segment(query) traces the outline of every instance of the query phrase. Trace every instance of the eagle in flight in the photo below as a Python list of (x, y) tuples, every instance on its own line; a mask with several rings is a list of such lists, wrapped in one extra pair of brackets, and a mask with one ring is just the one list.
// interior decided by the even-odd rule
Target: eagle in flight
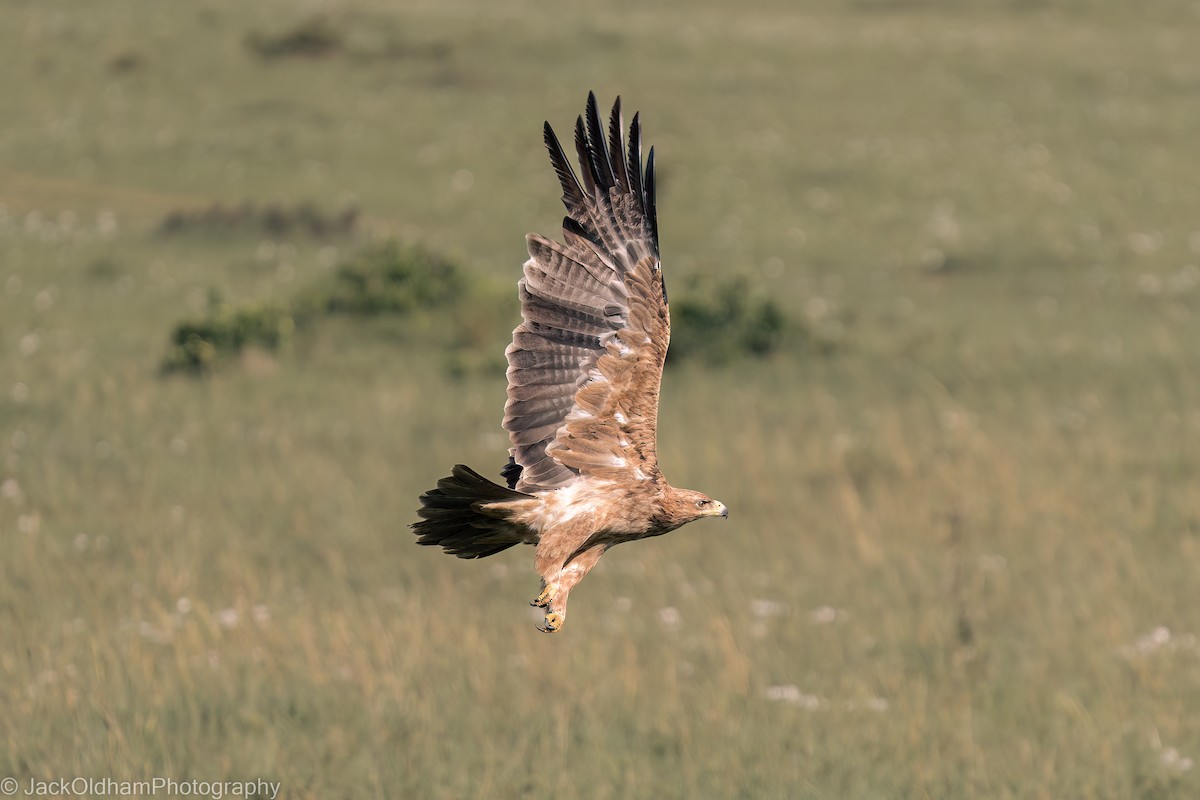
[(508, 388), (503, 425), (511, 439), (509, 463), (502, 471), (507, 489), (461, 464), (421, 497), (420, 521), (412, 525), (420, 545), (435, 545), (460, 558), (483, 558), (524, 542), (536, 546), (535, 564), (543, 588), (531, 604), (546, 610), (542, 632), (556, 632), (564, 623), (569, 592), (614, 544), (665, 534), (701, 517), (728, 517), (727, 506), (700, 492), (672, 487), (660, 471), (655, 452), (660, 385), (670, 336), (668, 301), (659, 258), (653, 147), (643, 169), (640, 120), (635, 113), (626, 142), (619, 97), (612, 108), (606, 141), (594, 94), (589, 93), (585, 115), (576, 120), (574, 141), (581, 171), (577, 176), (548, 121), (544, 127), (544, 140), (564, 193), (563, 244), (532, 233), (526, 237), (529, 256), (518, 284), (523, 319), (506, 351)]

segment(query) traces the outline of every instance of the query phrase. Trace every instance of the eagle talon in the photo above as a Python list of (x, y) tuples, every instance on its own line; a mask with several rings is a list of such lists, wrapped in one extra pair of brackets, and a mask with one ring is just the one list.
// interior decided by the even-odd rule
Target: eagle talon
[(548, 608), (553, 600), (556, 593), (551, 584), (546, 584), (537, 597), (530, 601), (530, 606), (538, 608)]
[(565, 615), (555, 612), (546, 613), (545, 621), (543, 626), (537, 626), (538, 630), (545, 633), (554, 633), (560, 630), (565, 620)]

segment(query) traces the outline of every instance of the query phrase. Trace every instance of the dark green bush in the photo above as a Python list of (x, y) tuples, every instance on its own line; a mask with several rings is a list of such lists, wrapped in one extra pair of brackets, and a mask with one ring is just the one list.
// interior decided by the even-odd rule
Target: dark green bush
[(332, 55), (343, 48), (343, 35), (325, 14), (316, 14), (301, 21), (290, 29), (270, 34), (255, 32), (247, 36), (246, 45), (252, 52), (265, 59), (288, 57), (314, 58)]
[[(332, 279), (309, 287), (286, 304), (265, 304), (235, 309), (224, 305), (214, 293), (205, 319), (184, 321), (175, 326), (164, 368), (169, 371), (204, 372), (251, 346), (273, 351), (284, 345), (296, 329), (331, 314), (414, 317), (427, 310), (440, 309), (462, 298), (466, 284), (456, 263), (420, 247), (401, 245), (391, 240), (366, 248), (338, 267)], [(473, 314), (465, 308), (456, 313), (472, 323), (453, 326), (457, 338), (445, 344), (449, 349), (472, 350), (491, 316), (485, 313)], [(413, 328), (405, 321), (406, 329), (419, 331), (420, 325)], [(472, 363), (469, 354), (462, 363)]]
[(446, 305), (456, 299), (464, 290), (465, 284), (457, 264), (443, 256), (417, 246), (407, 246), (390, 240), (364, 251), (338, 268), (332, 285), (318, 288), (308, 304), (322, 306), (328, 312), (366, 315), (406, 313), (419, 309)]
[(229, 309), (213, 298), (207, 318), (185, 321), (177, 325), (171, 337), (171, 347), (162, 367), (168, 371), (204, 372), (214, 367), (221, 361), (237, 355), (246, 347), (255, 346), (272, 351), (278, 350), (290, 339), (295, 327), (291, 312), (285, 308), (268, 304), (238, 309)]
[(724, 363), (743, 356), (764, 356), (782, 347), (788, 336), (801, 330), (776, 302), (753, 292), (745, 279), (737, 277), (718, 282), (700, 282), (689, 291), (671, 299), (672, 336), (668, 364), (695, 356), (702, 356), (714, 363)]
[(324, 211), (309, 203), (286, 205), (275, 203), (261, 205), (251, 202), (244, 202), (238, 205), (226, 205), (215, 203), (205, 208), (172, 209), (162, 220), (159, 229), (163, 234), (208, 233), (259, 232), (275, 236), (305, 234), (319, 239), (335, 236), (346, 236), (353, 233), (359, 216), (358, 208), (351, 206), (338, 211)]

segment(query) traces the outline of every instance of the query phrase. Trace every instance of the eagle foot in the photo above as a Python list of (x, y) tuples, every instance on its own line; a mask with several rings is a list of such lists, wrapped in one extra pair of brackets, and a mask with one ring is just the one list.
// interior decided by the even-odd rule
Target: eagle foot
[(565, 621), (565, 614), (557, 612), (550, 612), (545, 615), (544, 625), (536, 627), (538, 630), (545, 633), (554, 633), (560, 630)]
[(557, 593), (555, 587), (551, 584), (546, 584), (537, 597), (530, 601), (530, 606), (544, 609), (549, 607)]

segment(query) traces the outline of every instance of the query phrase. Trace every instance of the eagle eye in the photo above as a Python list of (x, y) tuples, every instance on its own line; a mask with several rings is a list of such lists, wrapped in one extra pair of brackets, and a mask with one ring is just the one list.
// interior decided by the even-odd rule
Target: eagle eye
[(698, 507), (705, 507), (713, 502), (709, 499), (702, 499), (697, 502)]

